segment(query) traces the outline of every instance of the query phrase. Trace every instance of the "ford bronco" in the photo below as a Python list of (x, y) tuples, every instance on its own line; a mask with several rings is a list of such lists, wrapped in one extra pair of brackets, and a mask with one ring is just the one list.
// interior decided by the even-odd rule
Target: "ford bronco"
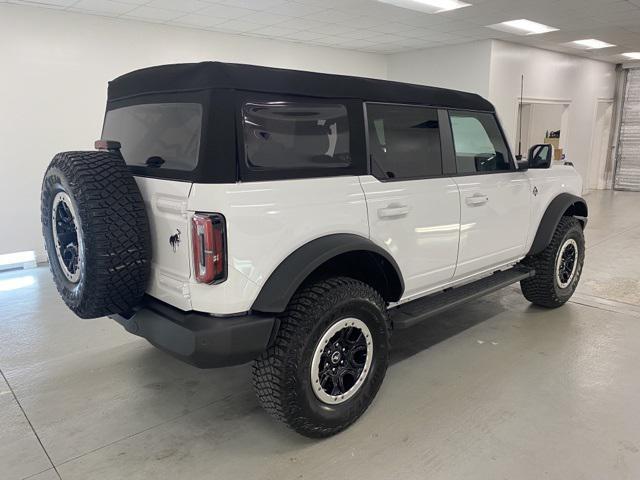
[(572, 295), (580, 278), (585, 252), (583, 232), (588, 216), (580, 177), (570, 165), (552, 165), (550, 145), (534, 145), (526, 159), (513, 156), (492, 104), (475, 94), (388, 81), (214, 62), (160, 66), (134, 71), (110, 82), (103, 131), (95, 150), (57, 153), (44, 175), (41, 199), (43, 232), (54, 281), (67, 306), (81, 318), (112, 317), (134, 334), (178, 358), (199, 367), (220, 367), (253, 361), (253, 384), (262, 407), (293, 429), (309, 437), (327, 437), (348, 427), (367, 409), (381, 385), (388, 366), (391, 332), (409, 327), (461, 303), (520, 281), (523, 295), (534, 304), (550, 308), (562, 306)]

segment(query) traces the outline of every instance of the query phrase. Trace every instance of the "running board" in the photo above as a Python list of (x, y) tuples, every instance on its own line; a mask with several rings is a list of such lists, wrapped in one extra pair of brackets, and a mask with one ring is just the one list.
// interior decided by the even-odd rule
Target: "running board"
[(394, 329), (405, 329), (413, 326), (432, 316), (464, 303), (481, 297), (524, 279), (532, 277), (536, 272), (531, 269), (527, 269), (521, 266), (517, 266), (507, 270), (499, 271), (474, 282), (445, 290), (398, 306), (389, 310), (389, 315), (393, 325)]

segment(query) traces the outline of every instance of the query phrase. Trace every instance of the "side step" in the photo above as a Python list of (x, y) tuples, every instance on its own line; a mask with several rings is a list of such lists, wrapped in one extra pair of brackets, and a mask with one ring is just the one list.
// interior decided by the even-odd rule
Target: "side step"
[(468, 301), (476, 299), (524, 279), (531, 277), (535, 274), (534, 270), (527, 269), (521, 266), (517, 266), (508, 270), (500, 271), (471, 283), (452, 288), (417, 299), (389, 310), (389, 315), (395, 329), (405, 329), (413, 326), (432, 316), (440, 313)]

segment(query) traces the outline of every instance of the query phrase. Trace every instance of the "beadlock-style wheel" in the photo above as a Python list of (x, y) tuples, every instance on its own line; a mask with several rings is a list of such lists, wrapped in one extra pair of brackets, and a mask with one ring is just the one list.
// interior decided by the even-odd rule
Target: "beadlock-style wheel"
[(41, 212), (42, 230), (50, 267), (57, 290), (68, 307), (81, 318), (96, 318), (112, 314), (128, 312), (138, 304), (144, 295), (150, 274), (151, 240), (145, 205), (136, 183), (123, 158), (115, 152), (103, 151), (63, 152), (55, 155), (45, 173), (41, 190)]
[(578, 246), (575, 240), (569, 237), (565, 242), (559, 251), (556, 261), (556, 280), (559, 287), (563, 289), (568, 287), (571, 283), (575, 275), (578, 264)]
[(76, 222), (77, 216), (71, 200), (66, 192), (58, 192), (54, 198), (51, 213), (52, 218), (51, 225), (55, 248), (56, 255), (62, 272), (71, 283), (76, 283), (80, 280), (81, 266), (83, 259), (83, 253), (82, 236), (78, 234), (79, 230)]
[(328, 404), (339, 404), (351, 398), (361, 387), (368, 374), (373, 356), (373, 347), (370, 330), (365, 323), (356, 318), (347, 318), (338, 321), (327, 330), (317, 344), (311, 365), (311, 380), (314, 393), (319, 400)]
[(255, 362), (253, 368), (253, 384), (260, 403), (266, 411), (299, 433), (312, 438), (324, 438), (344, 430), (361, 416), (372, 402), (382, 383), (388, 365), (390, 328), (384, 300), (376, 290), (362, 281), (346, 277), (330, 277), (303, 285), (295, 294), (285, 312), (279, 318), (280, 322), (274, 342)]
[(577, 218), (565, 216), (561, 218), (549, 244), (542, 252), (524, 259), (522, 263), (535, 271), (535, 276), (521, 281), (522, 292), (527, 299), (536, 305), (548, 308), (555, 308), (561, 306), (570, 299), (577, 287), (582, 271), (585, 253), (585, 244), (582, 224)]

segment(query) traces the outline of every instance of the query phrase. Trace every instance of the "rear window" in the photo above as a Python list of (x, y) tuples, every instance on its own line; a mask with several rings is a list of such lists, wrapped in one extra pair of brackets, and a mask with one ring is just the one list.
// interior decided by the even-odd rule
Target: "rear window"
[(250, 169), (255, 170), (341, 168), (352, 166), (349, 148), (349, 127), (347, 110), (344, 105), (336, 104), (305, 102), (266, 102), (264, 103), (245, 103), (243, 107), (243, 126), (246, 162)]
[(127, 106), (108, 111), (105, 118), (102, 138), (106, 140), (115, 140), (121, 143), (121, 151), (127, 165), (188, 171), (194, 170), (198, 162), (201, 138), (202, 122), (202, 106), (197, 103), (157, 103)]

